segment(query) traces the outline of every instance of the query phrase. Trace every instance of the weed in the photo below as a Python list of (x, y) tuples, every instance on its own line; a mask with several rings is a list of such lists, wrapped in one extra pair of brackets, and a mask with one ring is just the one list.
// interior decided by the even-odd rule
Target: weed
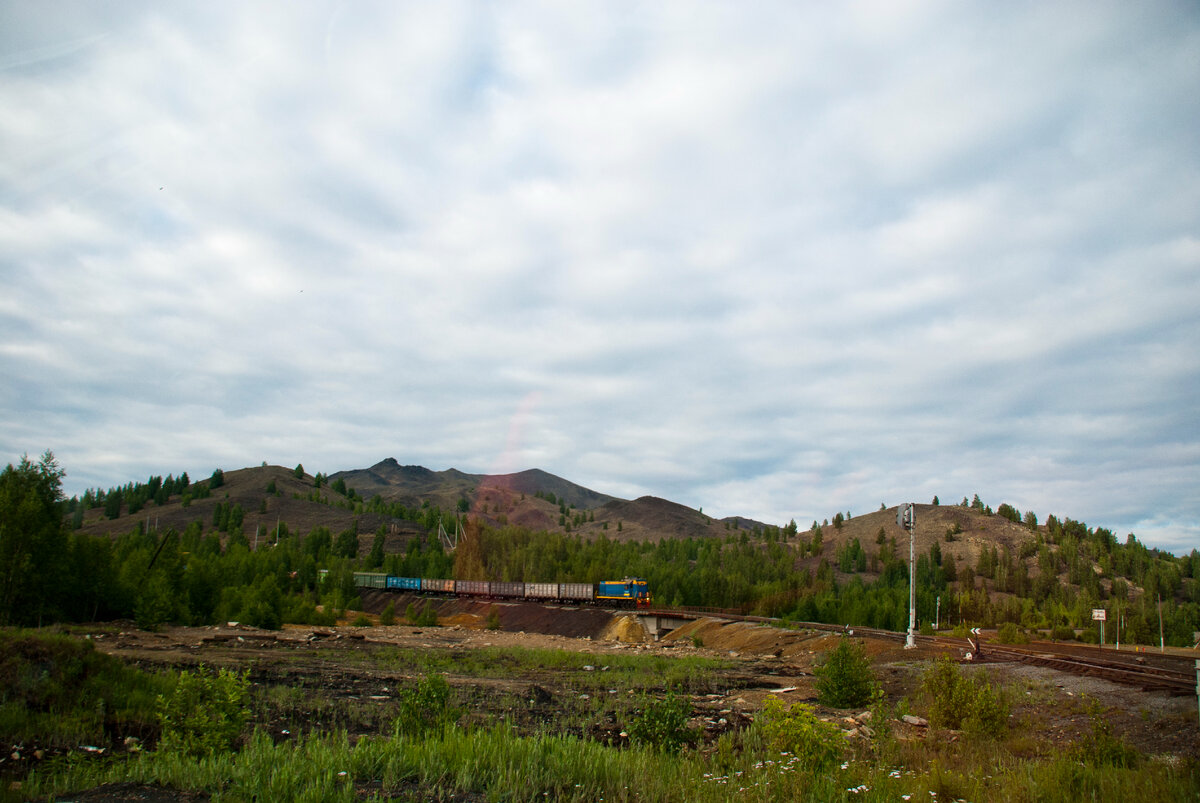
[(158, 719), (162, 729), (160, 749), (167, 752), (177, 752), (189, 755), (210, 755), (232, 749), (249, 717), (249, 689), (248, 670), (240, 674), (224, 668), (214, 672), (201, 665), (196, 672), (182, 671), (171, 696), (160, 696), (158, 702)]
[(424, 677), (413, 686), (405, 689), (399, 694), (399, 712), (394, 724), (394, 732), (398, 735), (414, 735), (443, 730), (457, 719), (459, 712), (451, 703), (451, 690), (448, 683), (442, 675), (432, 674)]
[(1006, 728), (1010, 706), (1002, 693), (988, 682), (964, 677), (955, 662), (948, 656), (942, 655), (925, 674), (922, 681), (922, 689), (929, 699), (929, 719), (933, 725), (954, 729), (963, 729), (975, 735), (997, 738), (1003, 734)]
[(1141, 756), (1120, 738), (1112, 733), (1112, 729), (1103, 707), (1094, 699), (1086, 698), (1084, 704), (1091, 723), (1091, 733), (1078, 744), (1073, 751), (1073, 755), (1080, 761), (1095, 766), (1107, 766), (1123, 768), (1136, 768), (1141, 760)]
[(770, 696), (765, 700), (763, 712), (757, 723), (767, 744), (775, 750), (796, 756), (803, 766), (813, 769), (820, 769), (828, 766), (840, 757), (844, 740), (838, 727), (817, 718), (811, 707), (798, 702), (787, 708), (778, 697)]
[(141, 734), (154, 720), (156, 696), (170, 689), (168, 676), (143, 672), (95, 650), (90, 640), (41, 632), (13, 630), (0, 632), (0, 740), (15, 744), (33, 742), (48, 747), (67, 746), (104, 741), (106, 730), (127, 729)]
[(627, 730), (632, 740), (636, 743), (646, 744), (656, 749), (668, 752), (677, 752), (685, 745), (692, 743), (697, 736), (687, 725), (692, 710), (687, 699), (672, 692), (661, 698), (643, 696), (639, 712), (628, 725)]

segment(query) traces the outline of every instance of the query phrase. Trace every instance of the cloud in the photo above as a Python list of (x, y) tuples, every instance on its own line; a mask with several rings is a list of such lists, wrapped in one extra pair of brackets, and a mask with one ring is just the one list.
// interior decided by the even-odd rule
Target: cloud
[(1200, 161), (1194, 142), (1199, 15), (1180, 5), (987, 7), (932, 2), (844, 7), (662, 4), (647, 8), (376, 4), (168, 8), (146, 3), (49, 15), (30, 5), (5, 9), (0, 32), (0, 222), (1, 448), (13, 456), (54, 448), (73, 492), (149, 474), (277, 462), (335, 471), (383, 459), (478, 471), (540, 467), (608, 493), (661, 495), (717, 514), (799, 523), (903, 500), (973, 496), (1126, 530), (1176, 551), (1198, 547), (1197, 446)]

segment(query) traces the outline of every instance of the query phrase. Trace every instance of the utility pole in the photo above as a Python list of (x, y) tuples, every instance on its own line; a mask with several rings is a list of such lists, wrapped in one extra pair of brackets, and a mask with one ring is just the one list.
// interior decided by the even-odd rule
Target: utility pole
[(915, 506), (910, 503), (904, 503), (899, 506), (897, 514), (897, 524), (910, 533), (910, 592), (909, 623), (905, 645), (905, 649), (915, 648), (915, 623), (916, 619), (915, 604)]
[(1161, 593), (1159, 593), (1157, 601), (1158, 615), (1160, 626), (1160, 652), (1165, 652), (1165, 643), (1163, 625), (1161, 601)]

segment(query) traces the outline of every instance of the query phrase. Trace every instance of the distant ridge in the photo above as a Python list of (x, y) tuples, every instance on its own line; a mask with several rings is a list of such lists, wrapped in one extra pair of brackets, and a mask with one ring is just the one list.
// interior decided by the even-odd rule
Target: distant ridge
[(379, 495), (386, 501), (417, 505), (426, 499), (444, 508), (452, 508), (460, 498), (472, 499), (478, 490), (499, 489), (527, 495), (550, 494), (570, 506), (586, 509), (598, 507), (616, 498), (589, 489), (539, 469), (530, 469), (510, 474), (494, 475), (466, 473), (453, 468), (442, 471), (434, 471), (421, 466), (402, 465), (394, 458), (390, 457), (366, 469), (342, 471), (329, 475), (330, 482), (340, 479), (366, 499)]

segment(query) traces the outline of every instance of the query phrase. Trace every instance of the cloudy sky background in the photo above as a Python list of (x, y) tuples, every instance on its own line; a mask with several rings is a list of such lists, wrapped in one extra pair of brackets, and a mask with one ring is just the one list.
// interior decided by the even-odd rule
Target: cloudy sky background
[(267, 462), (329, 473), (389, 458), (434, 468), (500, 473), (538, 467), (607, 494), (663, 496), (717, 516), (742, 515), (782, 525), (911, 501), (970, 497), (1083, 520), (1180, 553), (1200, 544), (1200, 10), (1194, 2), (874, 3), (3, 3), (0, 13), (0, 462), (52, 448), (65, 469), (68, 494), (186, 470), (192, 477)]

